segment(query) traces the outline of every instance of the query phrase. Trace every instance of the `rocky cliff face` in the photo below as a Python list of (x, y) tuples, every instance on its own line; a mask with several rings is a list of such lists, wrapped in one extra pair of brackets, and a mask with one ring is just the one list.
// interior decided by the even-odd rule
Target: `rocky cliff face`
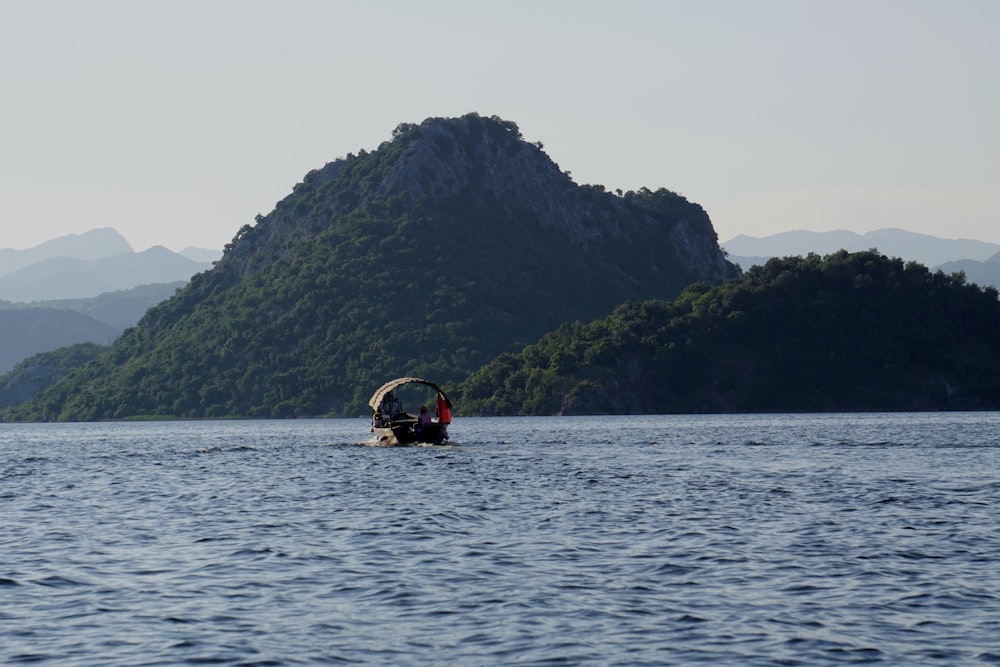
[[(540, 226), (557, 229), (571, 243), (584, 248), (600, 244), (608, 239), (648, 233), (644, 228), (664, 224), (664, 220), (647, 212), (631, 210), (627, 199), (605, 191), (602, 187), (579, 187), (538, 146), (524, 141), (515, 123), (494, 118), (487, 124), (475, 116), (461, 119), (430, 118), (418, 126), (403, 129), (419, 138), (410, 143), (378, 189), (383, 194), (398, 191), (406, 192), (412, 203), (422, 196), (443, 198), (473, 191), (480, 201), (505, 202), (509, 216), (526, 216)], [(707, 215), (702, 208), (692, 204), (689, 210), (670, 222), (670, 236), (680, 250), (678, 257), (689, 270), (703, 274), (708, 281), (715, 282), (733, 274), (718, 246), (718, 240)]]
[[(718, 282), (739, 272), (726, 260), (708, 216), (702, 208), (666, 191), (652, 193), (646, 189), (621, 196), (606, 191), (602, 186), (579, 186), (536, 145), (525, 141), (514, 122), (471, 114), (460, 118), (429, 118), (418, 125), (402, 123), (394, 132), (392, 141), (384, 142), (375, 153), (366, 153), (333, 162), (311, 173), (267, 216), (258, 218), (256, 227), (245, 226), (227, 249), (220, 268), (244, 275), (285, 255), (289, 249), (316, 236), (339, 217), (377, 201), (398, 198), (411, 208), (421, 205), (425, 210), (460, 198), (468, 209), (485, 208), (524, 224), (557, 231), (567, 243), (588, 250), (611, 240), (643, 242), (644, 238), (666, 234), (677, 261), (685, 271), (698, 275), (700, 280)], [(669, 199), (670, 216), (648, 206), (648, 200), (637, 206), (639, 195), (655, 196), (662, 200)], [(380, 167), (360, 181), (351, 178), (361, 161), (378, 162)], [(240, 242), (252, 237), (253, 243)]]

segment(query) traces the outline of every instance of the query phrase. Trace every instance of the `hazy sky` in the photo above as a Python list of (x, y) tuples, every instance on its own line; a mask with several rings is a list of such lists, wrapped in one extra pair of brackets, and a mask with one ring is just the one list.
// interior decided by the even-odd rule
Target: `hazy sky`
[(359, 149), (374, 150), (399, 123), (476, 112), (515, 121), (528, 141), (542, 141), (546, 152), (577, 181), (627, 189), (667, 187), (706, 207), (722, 242), (740, 233), (757, 236), (795, 229), (864, 231), (890, 226), (941, 236), (1000, 240), (1000, 0), (552, 0), (462, 1), (206, 0), (0, 0), (0, 204), (2, 211), (1, 247), (26, 248), (60, 235), (108, 226), (118, 229), (139, 251), (158, 244), (177, 250), (190, 246), (220, 248), (258, 213), (267, 213), (310, 170)]

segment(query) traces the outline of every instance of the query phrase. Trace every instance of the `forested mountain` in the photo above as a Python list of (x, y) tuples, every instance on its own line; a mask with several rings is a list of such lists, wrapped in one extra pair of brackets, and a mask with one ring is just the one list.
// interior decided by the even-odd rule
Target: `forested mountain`
[(585, 324), (567, 324), (517, 354), (502, 355), (468, 379), (452, 396), (467, 414), (604, 414), (726, 412), (984, 409), (1000, 409), (1000, 304), (997, 290), (968, 284), (960, 273), (952, 276), (869, 251), (852, 254), (843, 251), (829, 255), (774, 259), (718, 286), (693, 285), (673, 302), (657, 300), (624, 304), (609, 317)]
[(537, 145), (526, 142), (513, 122), (471, 114), (455, 119), (430, 118), (419, 125), (403, 124), (375, 151), (346, 156), (308, 174), (272, 212), (243, 227), (212, 270), (197, 275), (176, 296), (153, 309), (103, 355), (31, 401), (5, 414), (7, 419), (84, 420), (144, 415), (273, 417), (364, 413), (370, 392), (391, 376), (422, 375), (443, 383), (458, 381), (499, 353), (516, 350), (566, 321), (592, 321), (628, 299), (672, 298), (694, 281), (718, 282), (739, 272), (720, 251), (714, 229), (702, 208), (665, 189), (612, 194), (597, 186), (578, 186)]

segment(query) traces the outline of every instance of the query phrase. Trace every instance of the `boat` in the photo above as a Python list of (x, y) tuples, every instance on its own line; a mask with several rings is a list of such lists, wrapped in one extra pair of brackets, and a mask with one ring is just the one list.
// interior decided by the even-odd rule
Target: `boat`
[[(418, 444), (444, 444), (448, 439), (448, 426), (451, 422), (451, 402), (439, 386), (428, 380), (416, 377), (402, 377), (387, 382), (378, 388), (369, 401), (372, 412), (372, 420), (371, 431), (378, 443), (386, 446)], [(436, 392), (434, 403), (434, 413), (429, 420), (405, 411), (397, 392), (406, 385), (425, 385)], [(426, 406), (421, 406), (420, 411), (430, 414)]]

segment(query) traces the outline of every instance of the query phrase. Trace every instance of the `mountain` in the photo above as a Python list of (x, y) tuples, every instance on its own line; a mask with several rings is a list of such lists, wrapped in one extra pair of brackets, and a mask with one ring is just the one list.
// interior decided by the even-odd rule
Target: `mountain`
[(83, 299), (61, 299), (36, 302), (29, 304), (0, 301), (0, 310), (13, 310), (17, 311), (38, 308), (68, 310), (83, 314), (121, 331), (137, 323), (149, 308), (167, 299), (188, 282), (186, 280), (167, 283), (158, 283), (138, 286), (130, 289), (103, 293), (97, 296)]
[(160, 246), (156, 246), (139, 253), (131, 252), (89, 260), (66, 257), (58, 257), (40, 261), (0, 277), (0, 299), (18, 302), (26, 302), (93, 297), (101, 293), (127, 289), (150, 283), (167, 283), (189, 279), (192, 275), (210, 267), (210, 263), (196, 262)]
[(450, 397), (468, 414), (633, 414), (646, 413), (848, 411), (1000, 409), (1000, 305), (996, 288), (981, 289), (958, 278), (870, 251), (850, 254), (843, 250), (823, 258), (816, 255), (772, 260), (718, 286), (693, 285), (674, 301), (630, 302), (609, 316), (586, 324), (566, 324), (519, 353), (501, 355), (453, 390)]
[(737, 274), (737, 268), (725, 261), (706, 211), (673, 192), (643, 189), (618, 196), (599, 186), (578, 186), (537, 145), (525, 141), (513, 121), (471, 115), (400, 125), (376, 151), (360, 151), (310, 172), (271, 213), (240, 229), (212, 270), (198, 274), (174, 297), (150, 310), (137, 326), (126, 331), (106, 353), (30, 401), (5, 413), (7, 419), (82, 420), (160, 415), (177, 417), (351, 415), (364, 414), (369, 393), (389, 378), (406, 375), (426, 376), (440, 383), (456, 382), (501, 352), (514, 351), (564, 322), (601, 317), (627, 299), (672, 298), (693, 281), (717, 282)]
[(862, 234), (841, 230), (825, 232), (793, 231), (762, 237), (737, 236), (722, 244), (731, 259), (741, 265), (744, 270), (755, 264), (762, 264), (772, 257), (780, 257), (806, 255), (811, 252), (821, 255), (828, 254), (843, 249), (851, 252), (875, 249), (887, 255), (921, 263), (930, 267), (961, 259), (985, 260), (1000, 250), (1000, 245), (986, 242), (966, 239), (946, 239), (893, 228), (885, 228)]
[(21, 250), (6, 248), (0, 249), (0, 276), (17, 271), (25, 267), (47, 260), (64, 257), (87, 261), (134, 252), (132, 246), (113, 228), (101, 228), (78, 234), (68, 235), (56, 238), (29, 249)]
[(935, 268), (937, 268), (946, 273), (963, 272), (969, 281), (985, 286), (1000, 288), (1000, 252), (983, 261), (979, 261), (968, 259), (946, 262)]
[(46, 388), (53, 385), (86, 363), (94, 359), (104, 350), (104, 346), (94, 343), (80, 343), (66, 347), (60, 347), (54, 350), (33, 355), (21, 361), (9, 372), (0, 376), (0, 409), (19, 404)]
[(118, 330), (83, 314), (70, 311), (45, 308), (26, 308), (17, 310), (0, 310), (0, 373), (7, 372), (24, 359), (35, 354), (82, 342), (91, 342), (107, 345), (119, 334)]
[[(0, 326), (0, 340), (6, 351), (0, 372), (3, 372), (30, 355), (60, 347), (95, 340), (105, 345), (127, 328), (137, 323), (148, 309), (173, 295), (186, 281), (172, 283), (145, 285), (131, 289), (102, 294), (89, 299), (57, 300), (26, 304), (0, 301), (0, 312), (4, 312)], [(66, 322), (75, 323), (67, 328)], [(81, 320), (76, 315), (85, 316)]]

